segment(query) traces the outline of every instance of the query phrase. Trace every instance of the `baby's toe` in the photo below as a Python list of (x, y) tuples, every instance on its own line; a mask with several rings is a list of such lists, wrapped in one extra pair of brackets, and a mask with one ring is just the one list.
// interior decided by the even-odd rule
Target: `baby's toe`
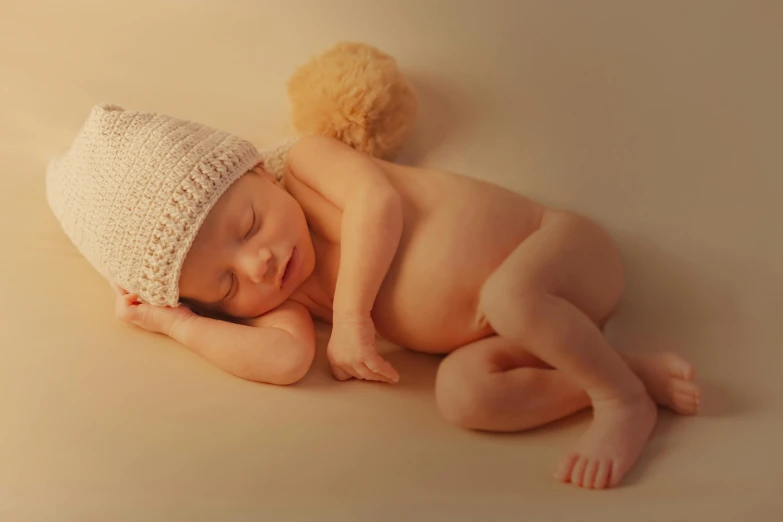
[(688, 361), (675, 353), (667, 352), (664, 356), (666, 364), (672, 376), (680, 378), (691, 382), (695, 376), (695, 370), (693, 365)]
[(685, 414), (693, 414), (698, 410), (701, 391), (699, 386), (691, 382), (682, 381), (678, 381), (673, 384), (673, 402), (672, 406), (678, 413)]
[(582, 456), (580, 456), (574, 466), (571, 476), (571, 483), (578, 486), (582, 487), (584, 472), (588, 463), (588, 459)]
[(601, 459), (599, 463), (593, 483), (593, 489), (603, 489), (607, 487), (609, 482), (610, 477), (611, 465), (611, 461), (607, 459)]
[(573, 468), (579, 456), (578, 454), (572, 452), (564, 456), (559, 465), (554, 475), (555, 479), (565, 483), (569, 482), (572, 474)]
[(621, 481), (627, 469), (621, 469), (619, 463), (611, 459), (610, 463), (610, 467), (609, 478), (608, 482), (607, 487), (616, 487)]
[(592, 488), (594, 483), (596, 474), (598, 469), (600, 465), (600, 460), (590, 460), (585, 469), (581, 486), (588, 489)]

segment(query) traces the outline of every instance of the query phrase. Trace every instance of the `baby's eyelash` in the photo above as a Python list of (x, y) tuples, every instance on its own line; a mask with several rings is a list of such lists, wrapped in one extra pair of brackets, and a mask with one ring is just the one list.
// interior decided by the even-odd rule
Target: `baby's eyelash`
[[(223, 302), (229, 300), (231, 296), (235, 286), (236, 278), (235, 274), (231, 273), (231, 282), (229, 288), (227, 292), (222, 299)], [(256, 222), (256, 217), (255, 208), (251, 207), (253, 217), (251, 223), (249, 230), (245, 233), (244, 239), (246, 240), (250, 237), (252, 233), (255, 228)]]
[(224, 301), (228, 300), (232, 293), (232, 291), (234, 287), (235, 275), (231, 273), (231, 282), (228, 291), (222, 300)]
[(248, 231), (245, 235), (245, 239), (248, 239), (255, 227), (256, 219), (255, 209), (252, 209), (253, 213), (253, 218), (251, 224), (251, 225)]

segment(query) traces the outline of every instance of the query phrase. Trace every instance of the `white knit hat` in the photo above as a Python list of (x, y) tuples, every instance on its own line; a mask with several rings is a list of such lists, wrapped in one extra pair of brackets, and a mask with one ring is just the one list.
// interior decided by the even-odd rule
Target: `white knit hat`
[(231, 184), (259, 163), (279, 180), (282, 176), (286, 154), (294, 139), (272, 149), (259, 153), (250, 142), (203, 125), (149, 112), (126, 111), (115, 105), (95, 106), (65, 156), (50, 161), (46, 176), (46, 192), (49, 205), (67, 235), (82, 254), (105, 278), (132, 293), (137, 293), (141, 301), (155, 305), (177, 306), (179, 298), (178, 282), (183, 262), (199, 229), (212, 207)]

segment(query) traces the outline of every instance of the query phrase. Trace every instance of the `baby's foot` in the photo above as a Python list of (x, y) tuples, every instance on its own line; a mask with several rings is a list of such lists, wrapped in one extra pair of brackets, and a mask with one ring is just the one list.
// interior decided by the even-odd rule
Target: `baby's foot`
[(693, 381), (695, 372), (692, 364), (676, 354), (670, 353), (662, 353), (649, 356), (624, 356), (626, 362), (643, 382), (648, 392), (656, 403), (667, 407), (682, 415), (691, 415), (696, 414), (700, 406), (701, 388)]
[(573, 451), (564, 456), (554, 477), (563, 482), (569, 482), (580, 487), (600, 489), (616, 486), (638, 458), (654, 427), (657, 419), (657, 408), (646, 392), (634, 397), (600, 401), (595, 401), (593, 405), (594, 415), (592, 424), (579, 441)]

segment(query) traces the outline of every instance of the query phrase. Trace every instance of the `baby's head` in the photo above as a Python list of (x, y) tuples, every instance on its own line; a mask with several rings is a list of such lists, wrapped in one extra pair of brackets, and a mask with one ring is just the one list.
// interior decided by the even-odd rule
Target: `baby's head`
[[(239, 317), (258, 316), (284, 302), (314, 269), (314, 254), (303, 210), (280, 184), (285, 154), (291, 143), (260, 153), (248, 142), (230, 134), (195, 123), (152, 113), (126, 111), (114, 105), (95, 106), (65, 156), (52, 161), (47, 172), (47, 200), (64, 230), (82, 254), (107, 279), (151, 304), (175, 306), (181, 301), (203, 311)], [(287, 273), (282, 277), (285, 263), (291, 259)]]
[(258, 165), (235, 182), (220, 198), (205, 219), (184, 261), (179, 282), (180, 299), (194, 309), (237, 317), (256, 317), (282, 304), (312, 272), (314, 267), (314, 252), (306, 220), (301, 207), (282, 187), (275, 177)]

